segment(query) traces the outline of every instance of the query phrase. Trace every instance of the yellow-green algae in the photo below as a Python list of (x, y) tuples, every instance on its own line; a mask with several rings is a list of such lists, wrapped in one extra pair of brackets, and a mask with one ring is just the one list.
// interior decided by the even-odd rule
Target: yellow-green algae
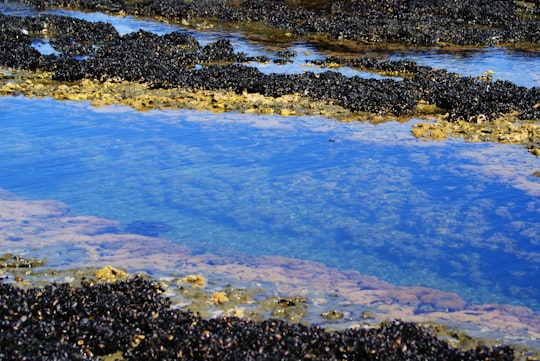
[(450, 137), (460, 137), (467, 141), (474, 142), (497, 142), (505, 144), (521, 144), (528, 148), (529, 152), (536, 156), (540, 156), (540, 125), (538, 122), (524, 121), (516, 121), (517, 114), (505, 116), (495, 120), (487, 122), (484, 116), (480, 115), (471, 121), (459, 120), (451, 122), (441, 118), (435, 122), (429, 123), (418, 123), (413, 126), (412, 131), (413, 135), (418, 138), (438, 140), (444, 140)]

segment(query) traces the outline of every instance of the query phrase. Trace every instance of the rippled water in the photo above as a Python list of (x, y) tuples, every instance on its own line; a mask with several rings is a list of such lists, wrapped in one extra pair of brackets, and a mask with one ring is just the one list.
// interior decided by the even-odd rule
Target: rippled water
[(141, 113), (118, 107), (95, 109), (87, 104), (18, 98), (0, 98), (3, 142), (0, 146), (0, 186), (26, 198), (59, 200), (66, 203), (75, 214), (88, 214), (121, 221), (119, 232), (126, 231), (169, 238), (186, 245), (195, 253), (277, 255), (316, 261), (341, 269), (353, 269), (399, 285), (424, 285), (458, 293), (471, 303), (502, 302), (540, 308), (540, 293), (536, 281), (540, 278), (538, 244), (540, 240), (540, 179), (531, 175), (540, 164), (518, 147), (450, 141), (445, 143), (425, 143), (413, 139), (406, 124), (392, 123), (376, 126), (361, 123), (343, 124), (326, 119), (265, 117), (233, 114), (219, 115), (189, 111), (156, 111)]
[[(426, 286), (459, 294), (468, 304), (498, 303), (524, 306), (540, 311), (540, 178), (532, 174), (540, 169), (540, 161), (518, 146), (464, 142), (460, 140), (425, 142), (414, 139), (410, 133), (411, 124), (391, 122), (375, 126), (367, 123), (343, 123), (321, 118), (217, 114), (183, 110), (140, 113), (121, 107), (94, 108), (84, 102), (60, 102), (49, 99), (29, 99), (18, 97), (0, 97), (0, 187), (26, 199), (53, 199), (66, 203), (74, 215), (91, 215), (119, 221), (119, 226), (108, 231), (163, 237), (188, 247), (193, 254), (240, 255), (276, 255), (320, 262), (332, 268), (358, 271), (398, 285)], [(459, 55), (430, 52), (392, 55), (474, 76), (490, 69), (499, 77), (526, 86), (539, 85), (540, 62), (535, 54), (512, 53), (501, 48)], [(161, 33), (177, 30), (171, 25), (131, 18), (114, 18), (103, 15), (68, 12), (93, 21), (112, 21), (122, 34), (140, 28)], [(236, 51), (275, 57), (275, 52), (246, 40), (240, 34), (194, 33), (202, 44), (226, 35), (233, 43)], [(271, 72), (314, 70), (303, 65), (306, 57), (323, 57), (313, 46), (293, 43), (297, 56), (287, 68), (275, 64), (259, 65), (260, 70)], [(29, 9), (11, 6), (9, 13), (26, 13)], [(52, 51), (44, 44), (35, 44), (43, 51)], [(353, 69), (342, 69), (347, 74), (357, 74)]]
[(421, 65), (425, 65), (468, 76), (481, 76), (487, 71), (494, 71), (493, 79), (509, 80), (520, 86), (531, 87), (540, 87), (540, 62), (538, 58), (538, 53), (531, 52), (513, 51), (502, 48), (489, 48), (480, 50), (472, 50), (458, 54), (441, 51), (437, 52), (433, 51), (425, 51), (416, 53), (402, 54), (396, 54), (390, 57), (392, 59), (405, 59), (414, 61)]

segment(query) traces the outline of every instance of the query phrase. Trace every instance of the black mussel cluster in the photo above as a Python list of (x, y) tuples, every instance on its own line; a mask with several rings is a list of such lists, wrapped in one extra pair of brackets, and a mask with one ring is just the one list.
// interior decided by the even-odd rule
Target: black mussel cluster
[(389, 42), (429, 46), (445, 43), (460, 45), (484, 46), (500, 43), (540, 43), (540, 35), (538, 21), (540, 14), (540, 4), (535, 0), (520, 2), (509, 0), (497, 0), (493, 1), (473, 0), (448, 1), (440, 0), (405, 0), (353, 1), (247, 0), (243, 1), (231, 0), (204, 0), (200, 1), (154, 0), (121, 1), (101, 0), (96, 1), (82, 0), (22, 0), (41, 8), (52, 7), (64, 7), (113, 12), (122, 11), (129, 14), (144, 16), (159, 16), (174, 20), (198, 18), (212, 18), (224, 21), (261, 22), (300, 35), (318, 33), (336, 39), (348, 39), (366, 43)]
[[(438, 106), (443, 112), (447, 113), (450, 120), (462, 119), (468, 121), (476, 121), (480, 115), (482, 119), (490, 120), (512, 111), (518, 112), (520, 119), (538, 120), (540, 113), (540, 88), (536, 87), (530, 88), (519, 86), (508, 81), (497, 80), (493, 82), (489, 75), (477, 78), (471, 77), (463, 77), (445, 70), (440, 70), (425, 66), (421, 66), (414, 62), (403, 60), (391, 61), (365, 57), (347, 59), (335, 56), (318, 59), (310, 62), (323, 67), (337, 64), (344, 66), (391, 74), (401, 74), (406, 77), (401, 83), (409, 85), (398, 90), (403, 94), (409, 93), (416, 102), (422, 100)], [(404, 113), (393, 113), (398, 115)]]
[(419, 66), (416, 62), (404, 60), (398, 60), (394, 61), (386, 60), (382, 60), (372, 57), (345, 58), (337, 56), (329, 56), (323, 59), (317, 59), (309, 60), (312, 64), (323, 67), (329, 67), (335, 64), (342, 66), (348, 66), (353, 68), (364, 69), (370, 71), (377, 71), (383, 73), (393, 74), (410, 75), (417, 73), (420, 71), (430, 71), (432, 68), (424, 66)]
[(538, 120), (540, 115), (538, 107), (540, 87), (529, 88), (518, 86), (508, 81), (499, 80), (489, 81), (468, 77), (460, 77), (444, 71), (430, 71), (426, 73), (419, 72), (412, 81), (417, 83), (422, 91), (422, 97), (447, 112), (450, 120), (459, 119), (475, 122), (483, 120), (490, 120), (514, 111), (518, 112), (518, 119)]
[(37, 50), (31, 47), (31, 38), (21, 26), (19, 22), (15, 18), (0, 14), (0, 59), (2, 66), (22, 68), (34, 70), (39, 66), (40, 54)]
[[(114, 27), (110, 24), (102, 22), (90, 22), (70, 17), (45, 14), (33, 17), (19, 17), (0, 14), (0, 64), (4, 66), (32, 70), (55, 70), (63, 67), (77, 56), (87, 56), (95, 52), (98, 47), (120, 37)], [(52, 55), (43, 55), (31, 45), (34, 41), (48, 39), (52, 47), (59, 52), (60, 56)]]
[(157, 283), (136, 277), (126, 281), (109, 284), (95, 284), (84, 280), (81, 287), (74, 287), (68, 284), (52, 284), (43, 288), (23, 289), (0, 282), (0, 360), (96, 360), (106, 355), (119, 354), (126, 360), (302, 360), (306, 359), (315, 360), (461, 360), (514, 360), (513, 348), (506, 346), (481, 346), (467, 351), (453, 348), (416, 324), (398, 321), (389, 322), (376, 329), (351, 329), (343, 331), (327, 331), (320, 327), (291, 324), (275, 319), (258, 322), (236, 318), (201, 319), (198, 315), (172, 308), (169, 300), (161, 296), (161, 291)]
[[(236, 53), (231, 43), (223, 39), (201, 46), (194, 37), (185, 32), (175, 32), (163, 35), (140, 31), (120, 36), (111, 25), (100, 22), (95, 23), (64, 16), (42, 14), (38, 16), (19, 17), (0, 14), (0, 66), (53, 72), (53, 79), (72, 82), (86, 78), (99, 80), (116, 79), (146, 83), (155, 88), (183, 87), (188, 89), (223, 90), (257, 93), (268, 96), (280, 96), (288, 94), (300, 94), (316, 100), (330, 101), (353, 111), (399, 116), (413, 114), (420, 99), (436, 105), (452, 119), (474, 120), (479, 116), (488, 120), (512, 111), (518, 112), (523, 119), (540, 119), (538, 88), (527, 89), (508, 82), (462, 77), (443, 70), (437, 70), (405, 61), (388, 61), (365, 57), (353, 59), (334, 57), (313, 61), (317, 65), (339, 64), (379, 72), (408, 75), (405, 79), (365, 79), (357, 76), (347, 77), (331, 70), (320, 74), (309, 72), (299, 74), (264, 74), (257, 69), (246, 65), (250, 61), (267, 62), (266, 57), (251, 57), (241, 52)], [(47, 40), (58, 53), (43, 55), (32, 46), (32, 42)], [(285, 60), (294, 54), (283, 52), (279, 56)]]

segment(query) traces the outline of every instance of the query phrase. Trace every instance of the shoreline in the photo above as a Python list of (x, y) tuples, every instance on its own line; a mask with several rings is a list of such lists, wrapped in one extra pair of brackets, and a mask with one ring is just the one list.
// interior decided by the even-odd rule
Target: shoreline
[[(63, 357), (74, 357), (84, 353), (87, 357), (100, 356), (107, 360), (121, 360), (144, 356), (157, 360), (156, 349), (163, 353), (186, 352), (186, 346), (171, 345), (165, 350), (153, 334), (164, 332), (160, 323), (141, 329), (140, 322), (145, 323), (149, 316), (129, 321), (118, 315), (123, 302), (127, 302), (128, 311), (133, 312), (133, 307), (141, 307), (137, 317), (147, 314), (153, 319), (161, 318), (160, 313), (182, 318), (189, 317), (191, 325), (200, 322), (205, 330), (209, 324), (220, 324), (218, 333), (237, 325), (244, 328), (259, 327), (269, 323), (288, 329), (316, 330), (315, 339), (323, 334), (329, 337), (325, 351), (315, 352), (311, 357), (323, 360), (365, 356), (357, 347), (348, 346), (343, 352), (341, 340), (346, 333), (353, 344), (360, 342), (363, 349), (370, 348), (369, 355), (385, 359), (402, 360), (418, 357), (428, 360), (452, 359), (475, 360), (480, 357), (484, 360), (537, 360), (540, 356), (540, 350), (522, 345), (473, 336), (459, 328), (435, 321), (412, 321), (401, 318), (376, 319), (375, 314), (367, 309), (361, 314), (362, 321), (339, 323), (347, 314), (335, 309), (320, 314), (327, 322), (311, 323), (301, 320), (306, 309), (322, 299), (311, 299), (307, 296), (257, 297), (269, 294), (260, 283), (250, 283), (256, 287), (235, 287), (228, 282), (222, 291), (216, 291), (215, 275), (204, 276), (191, 274), (184, 277), (168, 277), (156, 278), (143, 273), (130, 274), (120, 269), (107, 266), (100, 268), (71, 269), (58, 272), (45, 270), (45, 278), (54, 274), (55, 282), (44, 282), (38, 287), (23, 277), (16, 276), (10, 280), (12, 270), (34, 268), (40, 261), (5, 254), (1, 259), (1, 267), (10, 271), (0, 274), (0, 286), (3, 290), (0, 302), (5, 312), (3, 330), (9, 332), (0, 341), (3, 346), (1, 355), (20, 355), (30, 351), (35, 358), (44, 351), (45, 359), (51, 356), (46, 349), (52, 346), (55, 352), (64, 352)], [(101, 313), (106, 313), (110, 324), (114, 323), (115, 332), (132, 335), (128, 339), (114, 344), (98, 338), (100, 330), (84, 330), (88, 319), (102, 319)], [(33, 348), (32, 334), (38, 331), (45, 326), (50, 332), (46, 343), (41, 343), (39, 352)], [(66, 319), (70, 320), (71, 329), (60, 336), (55, 330), (55, 324)], [(288, 349), (281, 341), (271, 349), (279, 354), (286, 353), (278, 359), (287, 359)], [(223, 357), (235, 352), (223, 347), (222, 340), (212, 350)], [(373, 334), (379, 340), (389, 327), (395, 331), (373, 345), (373, 336), (366, 337), (366, 333)], [(35, 296), (39, 297), (30, 309), (19, 307), (30, 303), (24, 299)], [(245, 331), (236, 329), (233, 336), (242, 339)], [(261, 354), (254, 359), (271, 360), (274, 356)], [(142, 356), (138, 347), (141, 342), (145, 344), (144, 352), (152, 352)], [(172, 327), (176, 331), (189, 327), (183, 324)], [(272, 340), (271, 333), (264, 331), (262, 337)], [(19, 348), (9, 348), (10, 342), (18, 342)], [(404, 347), (396, 355), (395, 343)], [(260, 351), (250, 349), (251, 345), (244, 345), (248, 353)], [(429, 341), (429, 350), (418, 344)], [(404, 326), (408, 328), (407, 334), (398, 333)], [(75, 324), (83, 321), (82, 332)], [(64, 340), (57, 346), (58, 337)], [(313, 344), (314, 340), (308, 337), (308, 343)], [(109, 300), (120, 299), (120, 304)], [(168, 341), (173, 332), (168, 330)], [(127, 294), (130, 299), (122, 301)], [(83, 293), (82, 300), (77, 293)], [(73, 341), (65, 342), (66, 337)], [(21, 340), (25, 346), (20, 348)], [(372, 351), (377, 346), (377, 353)]]
[[(1, 95), (51, 96), (57, 99), (91, 100), (94, 105), (121, 104), (130, 106), (138, 110), (177, 108), (203, 109), (217, 112), (232, 111), (258, 114), (315, 115), (346, 121), (368, 120), (375, 123), (393, 119), (404, 122), (414, 117), (427, 119), (410, 129), (416, 138), (441, 140), (458, 136), (468, 141), (487, 141), (523, 145), (533, 156), (540, 156), (540, 87), (525, 88), (507, 81), (495, 80), (489, 70), (477, 78), (460, 76), (454, 73), (419, 65), (410, 61), (387, 61), (359, 54), (354, 58), (334, 55), (308, 63), (328, 70), (320, 74), (309, 72), (291, 75), (279, 73), (265, 74), (249, 64), (274, 62), (286, 66), (291, 53), (278, 50), (279, 57), (273, 60), (263, 56), (249, 56), (235, 49), (229, 41), (223, 39), (201, 46), (195, 38), (186, 32), (161, 35), (140, 31), (120, 36), (112, 25), (50, 14), (22, 17), (2, 15), (0, 26), (5, 30), (0, 41), (8, 51), (0, 52), (0, 91)], [(214, 15), (228, 3), (224, 0), (216, 3), (184, 3), (163, 5), (165, 14), (137, 2), (114, 9), (105, 3), (88, 10), (103, 11), (118, 15), (127, 14), (155, 18), (160, 16), (189, 28), (191, 23), (182, 16), (195, 19), (201, 12), (208, 15), (204, 21), (215, 21)], [(256, 23), (268, 21), (268, 27), (259, 29), (258, 34), (271, 38), (275, 31), (285, 32), (292, 25), (282, 18), (291, 4), (277, 9), (276, 23), (271, 19), (258, 19)], [(350, 78), (335, 71), (344, 66), (385, 75), (399, 76), (402, 80)], [(500, 11), (514, 11), (515, 22), (521, 26), (534, 22), (540, 9), (524, 5)], [(315, 12), (305, 3), (297, 8), (328, 22), (327, 27), (340, 27), (345, 20), (337, 21), (342, 10)], [(243, 16), (253, 16), (257, 6), (245, 9), (237, 3), (219, 19), (221, 27)], [(57, 53), (44, 55), (32, 47), (32, 39), (47, 40)], [(414, 44), (424, 38), (411, 31), (412, 40), (403, 39), (403, 46)], [(313, 38), (330, 39), (325, 27), (309, 36)], [(495, 21), (491, 9), (481, 9), (488, 23)], [(362, 43), (353, 32), (341, 40)], [(399, 9), (414, 21), (421, 21), (405, 9)], [(373, 9), (377, 16), (389, 16), (382, 9)], [(54, 2), (42, 3), (43, 9), (56, 7)], [(260, 6), (274, 6), (268, 2), (260, 0)], [(435, 45), (428, 42), (422, 45), (428, 50)], [(68, 9), (80, 8), (75, 1)], [(479, 36), (471, 33), (463, 36), (466, 44), (468, 36)], [(477, 46), (494, 45), (489, 43), (473, 43)], [(442, 41), (443, 45), (452, 50), (450, 43)], [(360, 10), (349, 4), (353, 13)], [(515, 40), (515, 49), (523, 44)], [(532, 36), (530, 42), (540, 41)], [(522, 15), (529, 12), (532, 18)]]
[[(13, 225), (3, 222), (2, 249), (12, 251), (0, 263), (13, 265), (2, 267), (3, 280), (26, 288), (47, 286), (52, 282), (78, 284), (83, 278), (95, 279), (95, 272), (107, 265), (113, 265), (134, 274), (140, 274), (159, 283), (164, 293), (180, 308), (200, 313), (205, 317), (215, 318), (228, 314), (247, 317), (260, 321), (273, 317), (288, 321), (318, 324), (325, 328), (341, 330), (364, 325), (370, 326), (397, 319), (424, 325), (429, 324), (447, 325), (441, 330), (462, 330), (460, 341), (472, 346), (476, 342), (494, 344), (499, 343), (487, 339), (498, 339), (519, 349), (529, 343), (529, 355), (540, 350), (539, 346), (531, 348), (531, 340), (540, 340), (540, 315), (522, 307), (503, 305), (466, 305), (457, 295), (422, 287), (396, 287), (372, 277), (355, 272), (334, 270), (317, 263), (272, 256), (258, 257), (220, 257), (207, 254), (193, 255), (185, 248), (163, 239), (130, 234), (112, 234), (99, 231), (111, 226), (112, 222), (94, 217), (72, 216), (61, 203), (49, 201), (23, 201), (4, 191), (1, 202), (5, 215), (17, 216)], [(79, 262), (68, 261), (63, 255), (66, 248), (70, 254), (78, 253)], [(39, 260), (48, 259), (52, 267)], [(41, 255), (37, 260), (31, 255)]]
[[(405, 360), (417, 357), (427, 360), (455, 359), (464, 360), (514, 360), (513, 347), (481, 344), (464, 349), (448, 345), (458, 336), (454, 332), (444, 340), (433, 335), (432, 330), (422, 325), (396, 320), (382, 323), (377, 327), (361, 327), (338, 331), (329, 331), (317, 326), (309, 326), (272, 319), (257, 322), (233, 316), (205, 319), (192, 313), (172, 308), (169, 299), (162, 297), (163, 289), (160, 284), (136, 277), (128, 280), (109, 283), (95, 283), (91, 280), (83, 280), (80, 289), (67, 284), (53, 284), (42, 289), (22, 290), (0, 282), (2, 293), (0, 304), (7, 313), (3, 317), (0, 355), (12, 359), (84, 359), (126, 360), (146, 358), (151, 359), (196, 359), (295, 360), (307, 358), (317, 360), (366, 359)], [(292, 303), (280, 299), (280, 303)]]

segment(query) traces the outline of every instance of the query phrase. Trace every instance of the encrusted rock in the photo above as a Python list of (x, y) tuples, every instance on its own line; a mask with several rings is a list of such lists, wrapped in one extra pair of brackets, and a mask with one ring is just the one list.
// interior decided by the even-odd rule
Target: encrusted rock
[(115, 268), (111, 266), (108, 265), (96, 271), (95, 276), (98, 280), (108, 282), (108, 283), (115, 282), (122, 280), (125, 280), (130, 277), (128, 273), (122, 270)]
[(181, 283), (185, 283), (189, 284), (194, 287), (204, 287), (206, 284), (206, 280), (204, 276), (200, 275), (189, 275), (178, 281)]
[(215, 292), (212, 296), (211, 301), (213, 304), (218, 305), (228, 302), (229, 300), (226, 293), (224, 292)]

